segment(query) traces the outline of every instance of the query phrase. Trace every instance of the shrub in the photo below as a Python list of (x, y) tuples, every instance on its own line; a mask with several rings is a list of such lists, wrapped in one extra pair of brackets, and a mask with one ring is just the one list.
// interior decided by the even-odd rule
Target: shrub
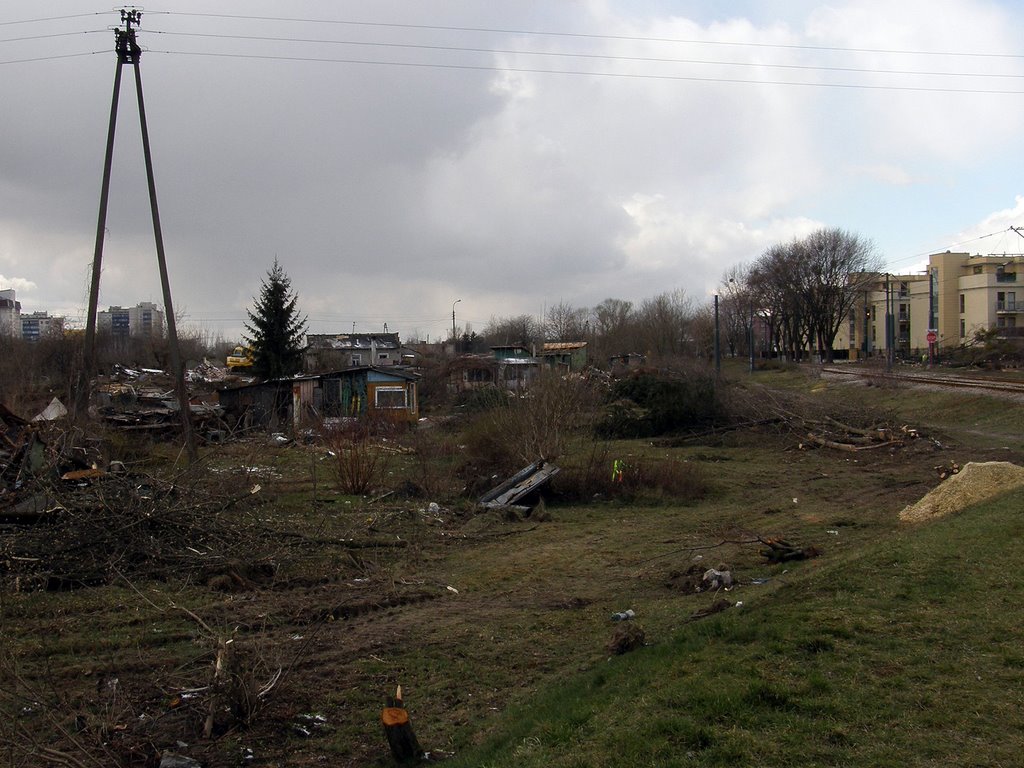
[(335, 455), (335, 470), (339, 490), (346, 494), (359, 495), (365, 494), (379, 486), (394, 454), (381, 444), (381, 435), (393, 432), (395, 427), (394, 422), (372, 419), (353, 419), (321, 425), (320, 430), (321, 437), (327, 446)]
[(713, 372), (693, 370), (684, 376), (672, 376), (648, 372), (641, 372), (615, 382), (612, 386), (603, 418), (597, 424), (597, 434), (602, 437), (627, 439), (660, 435), (681, 429), (710, 423), (721, 414), (722, 409)]
[(595, 443), (582, 460), (562, 468), (562, 472), (554, 479), (553, 487), (563, 499), (585, 501), (598, 496), (609, 499), (630, 500), (638, 498), (666, 497), (689, 502), (704, 498), (711, 488), (701, 465), (680, 461), (635, 457), (617, 458), (607, 443)]

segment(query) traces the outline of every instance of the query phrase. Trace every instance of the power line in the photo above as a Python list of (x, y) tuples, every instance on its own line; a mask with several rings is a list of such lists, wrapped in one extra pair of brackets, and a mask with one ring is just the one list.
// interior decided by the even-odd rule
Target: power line
[(108, 12), (98, 12), (74, 14), (69, 15), (22, 20), (17, 20), (0, 22), (0, 26), (9, 26), (14, 25), (47, 22), (66, 20), (72, 19), (106, 15), (110, 13), (116, 13), (113, 11)]
[(527, 74), (544, 74), (632, 79), (762, 85), (794, 86), (885, 91), (976, 94), (983, 95), (1024, 95), (1023, 90), (981, 89), (841, 83), (804, 82), (716, 77), (560, 70), (490, 65), (447, 64), (437, 63), (296, 56), (177, 51), (154, 49), (145, 49), (151, 53), (176, 55), (300, 62), (311, 63), (326, 63), (472, 71), (513, 72)]
[(1024, 59), (1024, 54), (1008, 54), (985, 52), (958, 52), (844, 47), (765, 43), (638, 36), (496, 28), (339, 20), (228, 14), (159, 11), (151, 12), (163, 15), (262, 21), (347, 25), (351, 26), (461, 32), (478, 32), (496, 34), (507, 34), (641, 42), (656, 42), (748, 47), (861, 53), (880, 53), (910, 55)]
[(101, 32), (109, 34), (109, 30), (82, 30), (82, 31), (55, 33), (42, 35), (26, 36), (21, 37), (0, 39), (0, 43), (20, 42), (70, 36), (94, 34)]
[(404, 49), (554, 57), (649, 63), (665, 63), (711, 65), (872, 74), (886, 74), (928, 76), (989, 78), (994, 77), (1021, 79), (1024, 75), (991, 73), (900, 70), (873, 68), (841, 67), (714, 60), (632, 56), (545, 51), (538, 51), (477, 47), (453, 46), (310, 38), (181, 32), (151, 29), (149, 33), (172, 36), (268, 42), (309, 43)]
[(109, 54), (110, 50), (103, 50), (99, 51), (92, 51), (69, 54), (65, 54), (37, 57), (32, 58), (18, 59), (0, 61), (0, 66), (9, 64), (30, 63), (71, 58), (101, 54)]

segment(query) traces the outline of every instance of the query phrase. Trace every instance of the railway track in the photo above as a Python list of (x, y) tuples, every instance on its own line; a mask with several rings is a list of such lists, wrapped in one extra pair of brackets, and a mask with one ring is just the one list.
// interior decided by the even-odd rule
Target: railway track
[(1024, 395), (1024, 379), (1006, 379), (974, 378), (951, 374), (905, 372), (887, 372), (879, 370), (866, 370), (851, 366), (824, 366), (821, 373), (866, 378), (890, 380), (896, 382), (920, 384), (956, 388)]

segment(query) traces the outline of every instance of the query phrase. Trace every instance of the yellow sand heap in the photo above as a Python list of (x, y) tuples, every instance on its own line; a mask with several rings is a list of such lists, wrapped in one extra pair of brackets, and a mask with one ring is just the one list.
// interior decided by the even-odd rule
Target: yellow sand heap
[(960, 511), (967, 507), (1003, 494), (1010, 490), (1024, 485), (1024, 468), (1008, 462), (996, 461), (992, 462), (968, 462), (959, 473), (950, 476), (916, 503), (905, 508), (899, 514), (899, 519), (904, 522), (916, 523), (938, 518)]

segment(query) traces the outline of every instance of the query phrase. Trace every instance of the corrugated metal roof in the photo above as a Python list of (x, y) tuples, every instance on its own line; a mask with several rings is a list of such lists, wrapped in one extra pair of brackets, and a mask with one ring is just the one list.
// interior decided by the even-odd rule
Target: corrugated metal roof
[(542, 352), (570, 351), (582, 348), (587, 346), (587, 342), (583, 341), (578, 342), (545, 342), (543, 345)]

